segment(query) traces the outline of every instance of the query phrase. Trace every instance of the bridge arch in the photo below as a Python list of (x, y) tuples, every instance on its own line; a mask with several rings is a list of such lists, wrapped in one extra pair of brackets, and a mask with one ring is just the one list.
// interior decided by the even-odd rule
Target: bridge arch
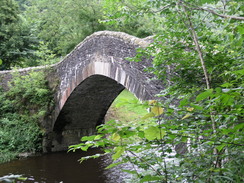
[[(66, 150), (69, 145), (79, 143), (81, 137), (85, 135), (91, 135), (95, 133), (96, 126), (102, 124), (107, 111), (114, 100), (125, 88), (134, 94), (138, 99), (145, 100), (152, 99), (153, 97), (147, 89), (144, 79), (142, 83), (139, 79), (134, 78), (121, 68), (117, 66), (112, 62), (98, 62), (90, 62), (83, 70), (82, 75), (76, 75), (75, 82), (73, 79), (64, 91), (59, 104), (61, 107), (60, 111), (53, 125), (52, 132), (53, 130), (52, 151), (57, 151)], [(132, 67), (129, 72), (135, 73)]]
[(153, 80), (153, 75), (149, 74), (144, 71), (145, 68), (151, 66), (151, 60), (145, 59), (139, 63), (126, 61), (126, 57), (133, 57), (136, 53), (136, 48), (148, 46), (151, 39), (141, 39), (128, 35), (124, 33), (104, 31), (93, 34), (81, 43), (61, 62), (56, 65), (56, 72), (61, 80), (56, 96), (56, 106), (52, 124), (52, 151), (57, 151), (66, 149), (71, 144), (79, 143), (80, 138), (84, 135), (89, 135), (95, 132), (95, 126), (102, 123), (108, 109), (113, 101), (125, 87), (141, 100), (146, 100), (153, 99), (156, 93), (158, 93), (162, 88), (161, 84), (157, 81)]

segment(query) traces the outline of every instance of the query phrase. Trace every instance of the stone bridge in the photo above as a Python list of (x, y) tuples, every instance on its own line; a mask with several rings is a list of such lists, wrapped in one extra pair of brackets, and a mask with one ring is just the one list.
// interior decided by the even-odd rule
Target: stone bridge
[[(55, 88), (54, 108), (50, 111), (50, 115), (40, 124), (47, 130), (43, 140), (43, 148), (44, 152), (66, 150), (69, 145), (79, 143), (81, 136), (93, 134), (96, 126), (103, 123), (107, 111), (113, 101), (125, 87), (141, 100), (153, 99), (155, 95), (162, 89), (162, 85), (157, 81), (153, 79), (154, 76), (145, 72), (144, 69), (151, 66), (151, 59), (145, 59), (140, 62), (131, 62), (126, 60), (126, 57), (132, 57), (136, 55), (136, 48), (148, 46), (151, 40), (150, 38), (142, 39), (137, 38), (124, 33), (118, 32), (103, 31), (95, 33), (88, 37), (82, 42), (69, 54), (59, 63), (49, 66), (22, 69), (18, 70), (20, 73), (25, 74), (34, 69), (40, 72), (45, 72), (48, 68), (48, 80), (51, 82), (58, 82)], [(11, 79), (13, 71), (0, 71), (0, 83), (6, 90), (7, 82)]]

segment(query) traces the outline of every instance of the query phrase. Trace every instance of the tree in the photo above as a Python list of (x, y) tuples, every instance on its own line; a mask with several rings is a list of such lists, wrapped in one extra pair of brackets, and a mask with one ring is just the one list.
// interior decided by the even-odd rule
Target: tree
[[(75, 46), (88, 36), (97, 31), (106, 30), (123, 31), (137, 36), (144, 37), (152, 34), (153, 27), (148, 17), (144, 18), (142, 17), (138, 19), (132, 18), (128, 21), (124, 22), (120, 21), (118, 25), (110, 24), (107, 23), (108, 19), (108, 16), (104, 16), (104, 1), (98, 0), (72, 0), (74, 1), (56, 0), (51, 1), (45, 0), (33, 0), (30, 5), (26, 8), (25, 17), (36, 29), (38, 36), (39, 40), (43, 41), (49, 45), (49, 49), (53, 51), (58, 55), (65, 55), (69, 53)], [(116, 11), (115, 9), (112, 11)]]
[[(147, 48), (137, 50), (140, 54), (133, 60), (140, 61), (142, 56), (153, 57), (152, 67), (145, 69), (158, 77), (167, 88), (158, 95), (165, 100), (152, 105), (154, 113), (157, 117), (155, 122), (146, 123), (143, 116), (138, 126), (121, 126), (112, 124), (99, 126), (99, 134), (91, 137), (83, 137), (85, 142), (70, 148), (75, 149), (79, 148), (85, 150), (89, 147), (111, 147), (105, 149), (105, 153), (112, 153), (113, 160), (120, 162), (113, 163), (110, 167), (125, 163), (132, 163), (135, 169), (126, 171), (133, 174), (142, 182), (152, 181), (163, 182), (243, 182), (243, 170), (242, 166), (244, 162), (243, 153), (243, 112), (243, 74), (243, 42), (244, 38), (243, 31), (243, 1), (198, 0), (194, 1), (186, 0), (153, 0), (135, 1), (129, 0), (125, 1), (119, 0), (115, 1), (107, 0), (105, 4), (112, 23), (130, 20), (130, 16), (139, 17), (146, 15), (154, 21), (156, 27), (162, 28), (154, 38), (154, 42)], [(175, 151), (174, 146), (178, 147), (186, 143), (183, 155), (179, 150)], [(117, 7), (120, 11), (116, 13), (112, 7)], [(109, 137), (107, 139), (101, 138), (105, 136)], [(177, 162), (171, 164), (172, 160)]]
[(30, 29), (26, 25), (19, 13), (18, 5), (12, 0), (2, 0), (0, 3), (0, 57), (3, 63), (2, 64), (0, 68), (1, 70), (4, 69), (10, 69), (12, 66), (21, 65), (21, 62), (26, 58), (30, 57), (32, 52), (33, 45), (35, 42), (34, 38), (31, 35)]
[(100, 1), (96, 0), (95, 1), (81, 0), (83, 1), (77, 0), (72, 1), (58, 0), (51, 1), (45, 0), (33, 0), (27, 10), (25, 16), (31, 24), (35, 25), (39, 40), (43, 41), (49, 45), (49, 49), (53, 51), (58, 55), (65, 55), (70, 52), (73, 48), (87, 36), (97, 31), (106, 29), (98, 20), (102, 13)]

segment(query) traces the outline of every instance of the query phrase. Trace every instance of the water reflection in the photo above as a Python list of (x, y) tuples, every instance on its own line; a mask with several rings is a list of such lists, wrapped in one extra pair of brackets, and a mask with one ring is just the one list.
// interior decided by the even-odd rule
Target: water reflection
[(15, 182), (20, 183), (25, 182), (36, 183), (118, 183), (123, 182), (122, 177), (123, 175), (118, 168), (111, 170), (105, 170), (105, 168), (110, 162), (110, 157), (103, 157), (99, 159), (93, 159), (85, 161), (80, 164), (77, 160), (82, 156), (84, 156), (98, 153), (100, 151), (97, 149), (93, 149), (88, 152), (77, 152), (73, 153), (61, 152), (48, 154), (42, 155), (44, 156), (33, 157), (25, 159), (13, 161), (9, 163), (0, 164), (0, 177), (12, 174), (17, 175), (21, 175), (27, 178), (27, 180), (19, 180)]

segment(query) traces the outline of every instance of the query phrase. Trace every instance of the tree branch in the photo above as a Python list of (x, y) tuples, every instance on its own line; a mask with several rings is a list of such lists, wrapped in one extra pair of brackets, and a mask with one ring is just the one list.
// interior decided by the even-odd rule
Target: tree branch
[(236, 16), (226, 15), (220, 14), (212, 10), (204, 8), (198, 7), (200, 8), (192, 8), (196, 10), (201, 10), (206, 11), (213, 14), (218, 16), (222, 18), (226, 18), (238, 20), (244, 20), (244, 17), (240, 17)]
[(170, 3), (172, 4), (169, 4), (161, 8), (160, 9), (155, 11), (151, 10), (150, 12), (152, 13), (156, 13), (161, 12), (173, 5), (175, 5), (175, 3)]
[(162, 174), (157, 170), (149, 163), (141, 158), (141, 157), (137, 155), (133, 152), (131, 151), (127, 151), (129, 152), (141, 161), (145, 163), (154, 171), (156, 171), (154, 172), (160, 176), (162, 176)]
[(207, 89), (208, 89), (212, 88), (210, 86), (210, 82), (208, 73), (206, 68), (205, 63), (203, 56), (203, 54), (200, 47), (198, 40), (198, 38), (193, 26), (192, 22), (188, 13), (186, 9), (185, 10), (185, 6), (183, 6), (184, 11), (186, 15), (187, 20), (189, 24), (189, 28), (192, 36), (193, 38), (194, 43), (199, 56), (200, 61), (201, 63), (205, 78), (205, 82), (206, 82)]
[[(236, 16), (226, 15), (220, 14), (213, 10), (201, 7), (198, 7), (189, 3), (187, 3), (183, 1), (181, 1), (182, 5), (187, 8), (189, 8), (193, 10), (199, 10), (206, 11), (213, 14), (218, 16), (222, 18), (228, 18), (238, 20), (244, 20), (244, 17), (240, 17)], [(188, 6), (184, 5), (186, 4), (190, 5)], [(190, 6), (192, 7), (189, 7)]]

